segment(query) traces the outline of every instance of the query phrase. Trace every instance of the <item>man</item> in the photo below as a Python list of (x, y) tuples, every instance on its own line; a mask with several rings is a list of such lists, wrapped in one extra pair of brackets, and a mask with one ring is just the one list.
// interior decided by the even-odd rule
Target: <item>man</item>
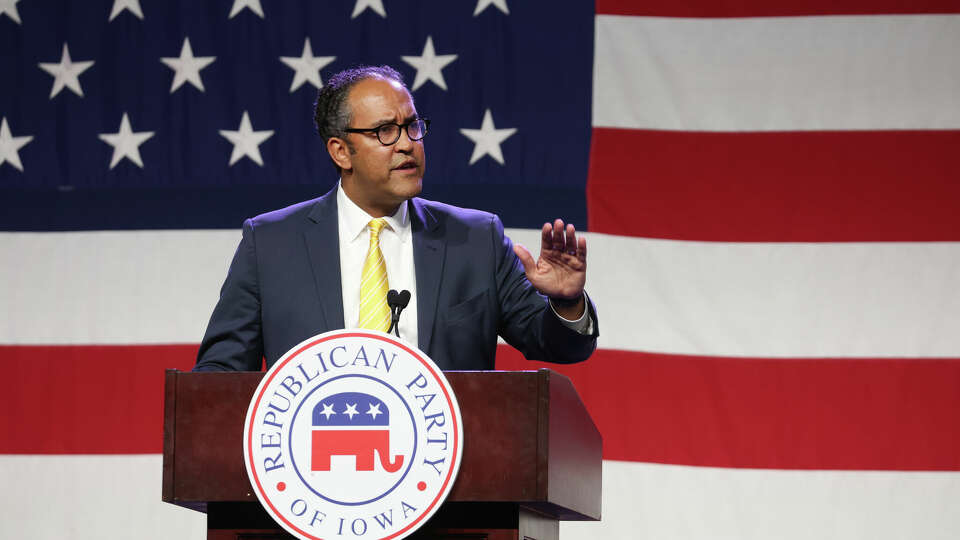
[(314, 335), (336, 329), (362, 327), (387, 331), (391, 318), (385, 299), (387, 288), (411, 291), (411, 300), (399, 323), (401, 337), (416, 344), (443, 369), (493, 369), (497, 333), (528, 358), (556, 362), (584, 361), (596, 347), (597, 314), (585, 294), (586, 242), (560, 220), (543, 227), (540, 259), (536, 261), (522, 246), (513, 247), (496, 215), (419, 199), (425, 167), (423, 139), (429, 123), (418, 116), (412, 97), (396, 71), (386, 66), (349, 69), (330, 78), (318, 95), (315, 120), (327, 150), (342, 178), (337, 188), (322, 197), (246, 220), (242, 237), (202, 343), (194, 370), (259, 370), (264, 356), (268, 368), (293, 346)]

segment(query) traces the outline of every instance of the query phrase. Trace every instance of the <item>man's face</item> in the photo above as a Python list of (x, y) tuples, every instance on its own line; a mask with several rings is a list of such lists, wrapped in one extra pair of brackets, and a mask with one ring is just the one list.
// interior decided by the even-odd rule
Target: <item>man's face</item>
[[(404, 128), (397, 143), (387, 146), (380, 144), (375, 133), (347, 133), (346, 138), (351, 148), (349, 157), (350, 163), (342, 172), (344, 190), (350, 198), (362, 208), (375, 217), (392, 214), (400, 204), (420, 193), (425, 169), (425, 155), (422, 141), (411, 141)], [(352, 88), (347, 100), (352, 113), (350, 128), (375, 128), (387, 123), (405, 124), (415, 119), (417, 115), (411, 96), (398, 82), (376, 78), (361, 80)]]

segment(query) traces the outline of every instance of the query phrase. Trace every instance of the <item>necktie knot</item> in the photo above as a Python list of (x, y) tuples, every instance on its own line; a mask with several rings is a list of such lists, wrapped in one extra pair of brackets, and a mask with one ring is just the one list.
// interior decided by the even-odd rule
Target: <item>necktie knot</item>
[(378, 218), (370, 221), (368, 225), (370, 231), (371, 239), (371, 243), (378, 241), (379, 235), (382, 230), (386, 225), (386, 220), (382, 218)]

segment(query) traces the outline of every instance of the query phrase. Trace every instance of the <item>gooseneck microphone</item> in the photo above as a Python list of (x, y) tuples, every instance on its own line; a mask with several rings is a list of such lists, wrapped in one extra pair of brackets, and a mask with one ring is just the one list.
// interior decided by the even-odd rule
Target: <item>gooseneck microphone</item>
[(394, 332), (398, 338), (400, 337), (399, 330), (399, 320), (401, 312), (406, 308), (411, 298), (411, 294), (407, 289), (400, 292), (390, 289), (387, 295), (387, 301), (391, 311), (391, 325), (387, 333)]

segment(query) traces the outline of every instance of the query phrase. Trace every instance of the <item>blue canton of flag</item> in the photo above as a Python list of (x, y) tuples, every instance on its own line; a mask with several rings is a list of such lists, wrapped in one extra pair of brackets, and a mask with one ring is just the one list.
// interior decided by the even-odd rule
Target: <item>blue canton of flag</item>
[(480, 0), (473, 2), (378, 0), (214, 0), (201, 2), (138, 0), (9, 0), (0, 4), (0, 196), (4, 202), (0, 230), (235, 228), (246, 217), (324, 194), (338, 179), (312, 122), (312, 105), (326, 75), (359, 64), (390, 64), (404, 74), (420, 114), (433, 122), (426, 140), (427, 168), (423, 197), (498, 212), (509, 227), (536, 227), (558, 215), (585, 227), (585, 190), (589, 149), (594, 4), (586, 1), (563, 3)]

